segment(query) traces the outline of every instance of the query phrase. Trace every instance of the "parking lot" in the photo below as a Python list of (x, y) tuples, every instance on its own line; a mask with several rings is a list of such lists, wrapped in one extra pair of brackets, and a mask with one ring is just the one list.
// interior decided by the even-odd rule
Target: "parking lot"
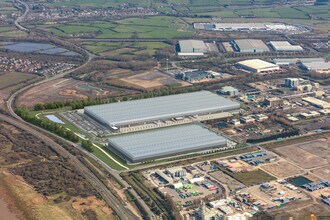
[(58, 114), (67, 120), (76, 127), (81, 130), (89, 133), (95, 135), (93, 136), (102, 137), (110, 135), (110, 132), (105, 128), (100, 125), (96, 122), (93, 121), (87, 117), (83, 114), (81, 114), (77, 111), (70, 111), (61, 113)]

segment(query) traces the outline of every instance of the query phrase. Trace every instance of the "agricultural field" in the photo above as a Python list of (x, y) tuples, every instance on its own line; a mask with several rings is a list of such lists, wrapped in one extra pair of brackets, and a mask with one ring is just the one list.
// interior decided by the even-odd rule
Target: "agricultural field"
[[(157, 49), (160, 49), (171, 45), (161, 42), (82, 42), (82, 44), (86, 49), (95, 54), (97, 54), (103, 56), (108, 56), (128, 54), (131, 55), (145, 54), (154, 55)], [(125, 47), (125, 50), (121, 49)]]
[(46, 24), (38, 26), (49, 30), (58, 36), (67, 37), (111, 38), (169, 38), (186, 37), (194, 35), (192, 31), (187, 30), (186, 24), (178, 18), (166, 16), (159, 16), (155, 17), (135, 18), (129, 18), (112, 22), (96, 21), (90, 22), (76, 23), (54, 24)]
[(10, 72), (6, 73), (0, 73), (0, 90), (7, 89), (13, 86), (32, 79), (37, 77), (36, 75), (32, 74), (16, 72)]
[[(16, 29), (15, 27), (11, 26), (1, 26), (0, 29), (0, 37), (4, 37), (19, 36), (25, 36), (28, 35), (24, 32)], [(0, 47), (1, 49), (1, 44)], [(0, 13), (1, 15), (1, 11)]]
[(290, 7), (286, 7), (264, 8), (258, 8), (252, 7), (249, 9), (228, 9), (230, 10), (224, 8), (219, 10), (214, 10), (206, 12), (198, 12), (195, 14), (201, 15), (205, 15), (221, 17), (226, 18), (246, 17), (253, 18), (271, 18), (294, 19), (303, 19), (310, 20), (312, 16), (314, 18), (312, 19), (329, 20), (329, 17), (327, 13), (329, 10), (329, 5), (316, 6), (312, 6)]
[(26, 73), (13, 72), (9, 72), (7, 73), (0, 73), (0, 104), (2, 104), (7, 97), (11, 94), (11, 92), (16, 90), (25, 84), (32, 81), (37, 80), (37, 75), (30, 74)]
[(122, 4), (127, 3), (138, 6), (146, 6), (150, 5), (150, 2), (149, 1), (129, 0), (117, 0), (113, 1), (101, 0), (72, 0), (68, 1), (64, 0), (59, 0), (61, 1), (54, 1), (49, 5), (54, 6), (62, 6), (71, 7), (78, 6), (87, 7), (100, 8), (113, 7), (118, 6)]

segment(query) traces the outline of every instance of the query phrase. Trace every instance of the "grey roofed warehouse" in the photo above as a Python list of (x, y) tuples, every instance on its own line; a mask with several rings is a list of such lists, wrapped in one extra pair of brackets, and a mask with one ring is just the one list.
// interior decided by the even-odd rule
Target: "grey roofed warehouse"
[(184, 125), (167, 128), (163, 128), (140, 132), (119, 135), (109, 138), (108, 148), (113, 151), (129, 163), (134, 163), (168, 157), (176, 156), (189, 153), (204, 151), (216, 148), (227, 146), (227, 140), (213, 132), (197, 124), (190, 124), (188, 125)]
[(257, 39), (240, 39), (234, 41), (234, 49), (239, 51), (240, 52), (268, 52), (269, 50), (269, 49), (266, 44), (262, 41)]
[(200, 91), (189, 93), (181, 94), (144, 99), (99, 105), (86, 107), (84, 109), (84, 113), (100, 123), (109, 127), (114, 127), (124, 125), (130, 125), (138, 123), (148, 122), (165, 119), (202, 114), (237, 111), (240, 107), (239, 103), (230, 100), (208, 91)]
[(179, 42), (180, 52), (183, 53), (206, 53), (208, 51), (206, 46), (204, 42), (201, 40), (180, 40)]

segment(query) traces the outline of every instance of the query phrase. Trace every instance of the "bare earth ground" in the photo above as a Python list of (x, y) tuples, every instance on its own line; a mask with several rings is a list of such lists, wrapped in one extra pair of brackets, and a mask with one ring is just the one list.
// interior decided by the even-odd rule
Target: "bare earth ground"
[(175, 79), (160, 72), (155, 70), (151, 70), (143, 73), (123, 78), (119, 80), (124, 82), (124, 83), (133, 85), (134, 87), (146, 89), (150, 89), (159, 88), (163, 86), (175, 85), (177, 84), (181, 86), (186, 86), (190, 85), (189, 83), (180, 81)]
[[(25, 175), (23, 170), (37, 163), (41, 168), (51, 161), (58, 161), (62, 159), (55, 154), (51, 156), (50, 151), (47, 145), (33, 136), (20, 130), (13, 126), (3, 122), (0, 122), (0, 193), (0, 199), (4, 201), (9, 207), (10, 212), (16, 214), (18, 219), (49, 220), (61, 220), (84, 219), (83, 212), (87, 210), (91, 210), (95, 212), (98, 219), (114, 219), (113, 212), (103, 201), (98, 199), (91, 193), (80, 193), (87, 196), (83, 198), (79, 196), (80, 194), (71, 195), (65, 191), (70, 187), (66, 181), (63, 190), (56, 190), (61, 184), (59, 180), (63, 177), (67, 179), (71, 177), (65, 176), (70, 172), (59, 171), (56, 180), (52, 179), (50, 172), (57, 173), (46, 169), (39, 169), (37, 165), (32, 170), (43, 176), (52, 183), (41, 189), (45, 194), (37, 193), (38, 187), (44, 182), (38, 177), (33, 180), (36, 182), (26, 182), (37, 175), (29, 171), (30, 175)], [(77, 181), (76, 185), (77, 189), (82, 186), (81, 190), (86, 190), (88, 185), (78, 186), (78, 181), (73, 179), (69, 181)], [(18, 173), (21, 171), (22, 175), (15, 175), (10, 171)], [(79, 184), (88, 184), (81, 179)], [(66, 163), (61, 163), (62, 167), (66, 167)], [(0, 210), (6, 207), (0, 204)]]
[(220, 171), (215, 171), (208, 174), (210, 175), (220, 182), (228, 186), (229, 189), (232, 190), (232, 191), (242, 187), (244, 187), (244, 185), (236, 180)]
[(284, 160), (280, 160), (280, 161), (268, 164), (262, 165), (260, 168), (270, 173), (278, 178), (286, 178), (292, 176), (299, 175), (303, 173), (304, 173), (304, 171), (298, 167)]
[(328, 164), (330, 159), (329, 146), (329, 139), (325, 140), (324, 138), (319, 140), (311, 141), (292, 145), (281, 147), (274, 149), (274, 151), (291, 161), (295, 163), (299, 166), (306, 169), (315, 168), (320, 166), (324, 166)]
[(54, 205), (48, 205), (45, 199), (39, 195), (31, 188), (17, 179), (13, 175), (1, 173), (1, 182), (0, 186), (3, 190), (0, 191), (2, 197), (4, 197), (7, 204), (9, 204), (11, 210), (17, 214), (19, 219), (26, 219), (27, 216), (34, 219), (47, 219), (51, 220), (60, 219), (66, 220), (72, 219), (72, 216), (71, 216), (63, 210), (60, 209)]
[[(55, 101), (76, 100), (89, 98), (102, 97), (99, 91), (91, 89), (86, 89), (79, 87), (82, 85), (87, 83), (85, 82), (73, 79), (65, 79), (61, 78), (51, 82), (44, 83), (30, 89), (20, 96), (17, 101), (18, 105), (30, 107), (38, 103), (50, 102)], [(121, 94), (125, 95), (128, 91), (124, 90), (113, 88), (105, 90), (97, 87), (91, 84), (92, 87), (97, 88), (102, 90), (104, 95), (121, 95)]]
[(311, 171), (313, 174), (321, 179), (323, 179), (327, 181), (330, 181), (330, 165), (320, 168), (315, 169)]

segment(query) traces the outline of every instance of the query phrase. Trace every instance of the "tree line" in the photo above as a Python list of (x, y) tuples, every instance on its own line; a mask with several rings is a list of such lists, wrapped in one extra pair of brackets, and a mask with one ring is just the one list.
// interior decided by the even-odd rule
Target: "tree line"
[(51, 109), (56, 109), (65, 107), (69, 107), (73, 110), (85, 108), (83, 107), (87, 106), (96, 105), (109, 103), (113, 103), (123, 101), (135, 100), (156, 97), (165, 96), (169, 95), (185, 93), (197, 91), (201, 90), (201, 88), (196, 86), (191, 86), (193, 87), (177, 88), (167, 87), (157, 90), (155, 90), (135, 95), (112, 98), (106, 97), (108, 98), (83, 99), (85, 100), (68, 100), (61, 102), (38, 103), (34, 105), (33, 110), (35, 111), (39, 111)]
[(63, 127), (53, 122), (47, 120), (43, 120), (39, 119), (32, 114), (27, 108), (23, 107), (15, 109), (15, 113), (19, 116), (26, 121), (44, 129), (56, 134), (59, 136), (68, 140), (76, 143), (80, 141), (77, 135)]

